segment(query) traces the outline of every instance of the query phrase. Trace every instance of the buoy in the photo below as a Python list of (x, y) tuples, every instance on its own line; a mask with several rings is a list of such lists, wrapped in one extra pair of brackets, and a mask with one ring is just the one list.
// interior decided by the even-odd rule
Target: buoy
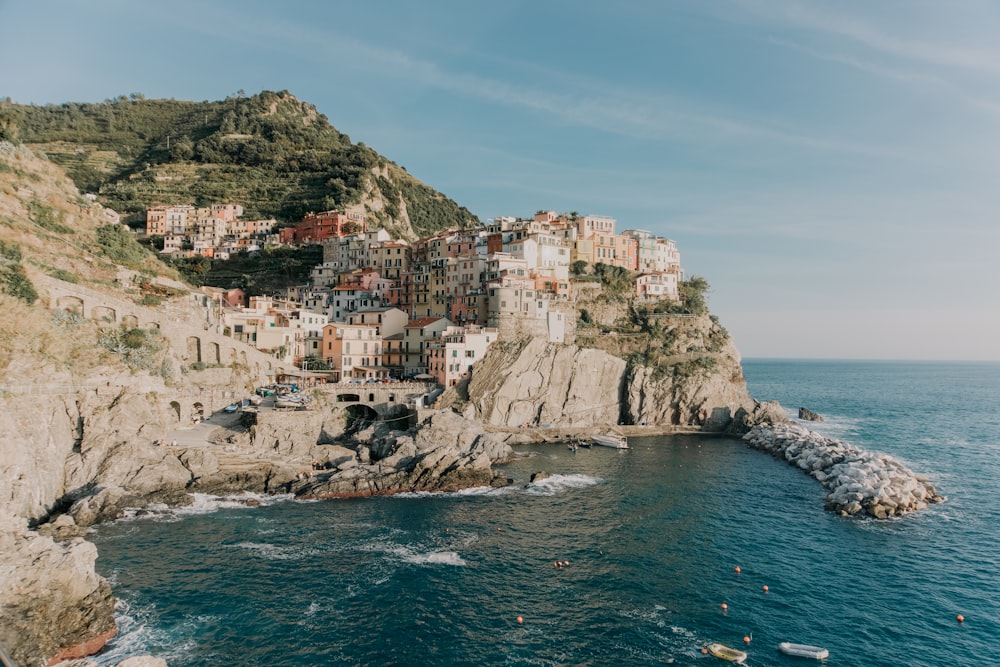
[(728, 605), (726, 603), (722, 603), (721, 605), (721, 609), (726, 610), (728, 609)]
[(747, 644), (749, 644), (751, 640), (751, 637), (749, 636), (744, 636), (743, 638), (743, 642)]
[(956, 618), (959, 623), (963, 623), (964, 621), (965, 620), (963, 615), (959, 614)]
[(502, 530), (499, 526), (497, 529), (498, 533), (499, 532)]
[(705, 647), (704, 646), (701, 650), (701, 651), (703, 654), (707, 654), (708, 653), (708, 649)]
[(569, 560), (565, 560), (564, 563), (565, 565), (569, 565), (570, 563), (570, 561)]
[(741, 571), (741, 569), (739, 565), (735, 566), (735, 571), (736, 573), (740, 573)]
[(558, 568), (559, 566), (559, 562), (557, 561), (556, 560), (553, 564), (554, 568)]
[(764, 592), (768, 592), (769, 589), (767, 585), (763, 585), (762, 589)]
[(523, 617), (518, 615), (516, 619), (517, 623), (522, 624), (523, 622)]

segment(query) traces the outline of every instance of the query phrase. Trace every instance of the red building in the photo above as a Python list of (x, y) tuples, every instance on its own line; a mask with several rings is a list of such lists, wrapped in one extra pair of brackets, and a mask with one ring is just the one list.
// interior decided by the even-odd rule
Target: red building
[(281, 229), (279, 233), (279, 240), (283, 243), (299, 243), (306, 242), (319, 243), (328, 238), (341, 237), (364, 231), (364, 217), (356, 213), (346, 213), (338, 211), (327, 211), (327, 212), (307, 214), (300, 223), (294, 226)]

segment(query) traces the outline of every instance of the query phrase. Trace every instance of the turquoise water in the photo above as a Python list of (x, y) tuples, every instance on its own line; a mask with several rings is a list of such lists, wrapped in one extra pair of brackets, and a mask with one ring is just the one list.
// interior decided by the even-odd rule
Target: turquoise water
[[(997, 534), (1000, 517), (1000, 364), (746, 361), (743, 368), (756, 398), (780, 400), (790, 410), (804, 405), (828, 418), (815, 430), (893, 455), (934, 480), (948, 501), (917, 514), (885, 522), (841, 518), (823, 510), (823, 489), (803, 473), (731, 439), (693, 436), (633, 439), (630, 452), (598, 448), (571, 452), (560, 446), (523, 447), (528, 457), (505, 467), (518, 484), (506, 490), (301, 503), (280, 499), (255, 508), (202, 497), (193, 509), (101, 526), (93, 536), (100, 552), (98, 567), (121, 597), (120, 634), (100, 661), (108, 665), (126, 655), (152, 652), (176, 666), (243, 665), (708, 665), (725, 664), (699, 651), (709, 641), (747, 648), (749, 665), (811, 664), (776, 652), (779, 641), (822, 645), (832, 652), (825, 665), (1000, 665), (1000, 541)], [(532, 471), (554, 473), (546, 482), (525, 487)]]

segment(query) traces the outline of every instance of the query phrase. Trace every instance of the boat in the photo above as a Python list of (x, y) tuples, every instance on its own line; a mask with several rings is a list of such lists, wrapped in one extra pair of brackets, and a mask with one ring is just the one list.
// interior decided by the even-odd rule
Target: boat
[(628, 449), (627, 437), (620, 435), (595, 435), (591, 436), (592, 443), (599, 445), (619, 449)]
[(743, 664), (747, 657), (747, 653), (743, 651), (728, 647), (724, 645), (716, 643), (712, 643), (707, 646), (708, 652), (715, 657), (731, 662)]
[(575, 445), (579, 448), (591, 449), (592, 445), (591, 443), (581, 439), (580, 439), (575, 442)]
[(779, 643), (779, 650), (783, 653), (794, 656), (818, 659), (826, 659), (829, 655), (828, 649), (820, 647), (808, 645), (786, 642)]
[(567, 448), (571, 451), (577, 451), (578, 445), (572, 442), (567, 444)]

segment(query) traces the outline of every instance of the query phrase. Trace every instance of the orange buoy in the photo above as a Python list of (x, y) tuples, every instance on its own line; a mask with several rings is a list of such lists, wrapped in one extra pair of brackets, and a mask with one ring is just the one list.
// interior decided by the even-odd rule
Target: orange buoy
[(735, 568), (735, 572), (738, 573), (742, 572), (741, 571), (740, 565), (739, 567), (738, 564)]
[(956, 618), (959, 623), (963, 623), (964, 621), (965, 620), (963, 615), (959, 614)]
[(769, 589), (767, 585), (763, 585), (762, 589), (764, 592), (768, 592)]
[(569, 560), (565, 560), (564, 563), (565, 565), (569, 565), (570, 563), (570, 561)]
[(708, 649), (705, 647), (704, 646), (701, 650), (701, 651), (703, 654), (707, 654), (708, 653)]
[(749, 636), (744, 636), (743, 638), (743, 642), (747, 644), (749, 644), (751, 640), (751, 637)]
[(517, 623), (522, 624), (523, 622), (523, 617), (518, 615), (516, 619)]
[(721, 609), (726, 610), (728, 609), (728, 605), (726, 603), (722, 603), (721, 605)]
[(556, 560), (553, 564), (554, 568), (558, 568), (559, 566), (559, 562), (557, 561)]
[(499, 526), (497, 529), (498, 533), (499, 532), (502, 530)]

